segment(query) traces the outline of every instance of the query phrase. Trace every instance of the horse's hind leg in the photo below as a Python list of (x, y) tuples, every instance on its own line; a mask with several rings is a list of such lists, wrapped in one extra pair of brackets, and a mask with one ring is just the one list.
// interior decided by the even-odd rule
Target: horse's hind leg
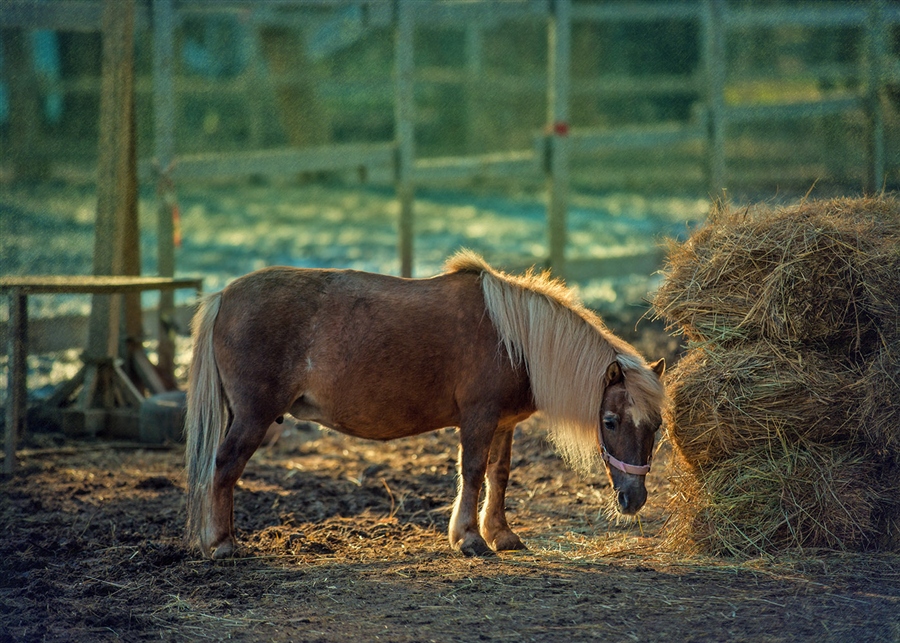
[(459, 489), (449, 525), (449, 538), (452, 547), (468, 556), (481, 556), (493, 554), (479, 532), (477, 524), (478, 501), (484, 478), (492, 436), (496, 428), (496, 421), (473, 417), (460, 423), (460, 444), (458, 464), (459, 478)]
[(256, 415), (236, 412), (224, 439), (217, 451), (211, 501), (211, 519), (209, 523), (209, 533), (205, 543), (213, 550), (213, 558), (223, 558), (233, 555), (236, 545), (234, 530), (234, 488), (248, 461), (261, 443), (273, 419)]
[(501, 426), (494, 435), (488, 460), (486, 478), (486, 495), (480, 518), (481, 533), (488, 545), (496, 551), (517, 550), (526, 548), (519, 537), (509, 527), (506, 516), (505, 495), (510, 473), (512, 440), (515, 424), (508, 426)]

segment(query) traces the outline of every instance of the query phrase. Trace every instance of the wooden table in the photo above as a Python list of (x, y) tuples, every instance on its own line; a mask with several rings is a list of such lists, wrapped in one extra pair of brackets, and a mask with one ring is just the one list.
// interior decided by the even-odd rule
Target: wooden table
[[(15, 451), (18, 435), (24, 435), (26, 428), (27, 400), (27, 299), (28, 295), (51, 294), (125, 294), (156, 290), (165, 291), (190, 288), (200, 292), (203, 280), (194, 278), (135, 277), (125, 276), (53, 276), (22, 276), (0, 277), (0, 296), (7, 295), (9, 303), (8, 350), (9, 362), (5, 430), (5, 455), (3, 473), (12, 473), (15, 467)], [(71, 395), (79, 386), (96, 387), (100, 378), (96, 375), (99, 369), (108, 368), (133, 403), (142, 396), (121, 369), (114, 354), (104, 360), (85, 364), (74, 379), (62, 385), (58, 391)]]

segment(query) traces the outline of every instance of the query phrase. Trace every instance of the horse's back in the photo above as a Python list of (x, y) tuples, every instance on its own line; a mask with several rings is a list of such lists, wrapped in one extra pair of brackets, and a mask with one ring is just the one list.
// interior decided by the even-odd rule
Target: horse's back
[(458, 424), (461, 406), (476, 404), (478, 395), (498, 401), (501, 406), (525, 407), (530, 400), (524, 375), (498, 356), (499, 339), (486, 313), (478, 275), (470, 272), (451, 273), (428, 279), (405, 279), (361, 272), (273, 268), (255, 272), (234, 282), (225, 290), (217, 324), (217, 359), (230, 397), (246, 396), (253, 404), (283, 406), (303, 398), (321, 414), (320, 421), (340, 430), (365, 437), (385, 439)]
[[(217, 334), (230, 337), (229, 343), (254, 345), (262, 342), (271, 347), (295, 347), (299, 338), (330, 340), (339, 335), (343, 345), (353, 345), (354, 341), (376, 335), (411, 334), (410, 341), (425, 333), (434, 341), (447, 343), (449, 333), (455, 330), (471, 331), (483, 318), (484, 304), (477, 276), (470, 273), (451, 273), (428, 279), (404, 279), (385, 275), (347, 270), (321, 270), (281, 267), (274, 267), (253, 272), (234, 281), (224, 290), (217, 325)], [(393, 337), (393, 341), (402, 341), (402, 337)]]

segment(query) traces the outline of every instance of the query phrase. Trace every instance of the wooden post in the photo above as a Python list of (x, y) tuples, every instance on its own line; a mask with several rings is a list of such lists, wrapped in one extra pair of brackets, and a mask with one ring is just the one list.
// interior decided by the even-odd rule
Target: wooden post
[(286, 81), (275, 86), (276, 103), (289, 144), (294, 147), (307, 147), (324, 144), (331, 140), (329, 116), (319, 100), (313, 66), (306, 55), (305, 32), (294, 27), (267, 25), (260, 32), (263, 53), (268, 68), (275, 77), (287, 77)]
[(883, 81), (883, 63), (886, 53), (886, 37), (884, 16), (885, 0), (871, 0), (865, 35), (865, 51), (866, 71), (865, 75), (866, 93), (865, 97), (866, 121), (867, 162), (864, 188), (866, 193), (874, 194), (884, 189), (885, 150), (884, 117), (881, 97)]
[(24, 434), (27, 411), (27, 356), (25, 348), (27, 344), (27, 296), (18, 289), (12, 288), (8, 296), (9, 306), (8, 341), (8, 384), (7, 389), (9, 397), (6, 401), (5, 430), (5, 456), (3, 474), (12, 474), (16, 465), (15, 450), (19, 436)]
[[(128, 119), (127, 142), (122, 144), (128, 148), (127, 165), (124, 169), (126, 174), (122, 178), (121, 208), (116, 218), (116, 247), (113, 274), (131, 276), (141, 276), (140, 245), (140, 230), (138, 212), (136, 136), (136, 116), (134, 104), (133, 81), (133, 63), (130, 55), (128, 61), (128, 74), (131, 79), (131, 88), (128, 111), (129, 115)], [(128, 293), (123, 296), (125, 342), (119, 344), (119, 356), (125, 359), (127, 371), (136, 382), (140, 377), (140, 371), (133, 361), (135, 352), (139, 352), (142, 358), (147, 358), (142, 349), (143, 331), (143, 319), (140, 293)], [(133, 31), (129, 31), (130, 39), (129, 52), (133, 52)]]
[[(133, 69), (134, 0), (104, 0), (102, 22), (103, 47), (98, 160), (97, 206), (93, 267), (95, 275), (140, 275)], [(107, 410), (114, 406), (113, 399), (122, 399), (127, 406), (136, 406), (142, 398), (130, 378), (141, 379), (144, 362), (130, 358), (138, 354), (145, 359), (141, 346), (142, 324), (139, 291), (123, 295), (94, 295), (89, 323), (82, 391), (77, 406), (71, 410), (78, 432), (94, 436), (107, 426)], [(129, 358), (126, 366), (131, 372), (126, 374), (120, 365), (119, 355)], [(124, 313), (125, 342), (119, 342)]]
[(571, 28), (571, 0), (555, 0), (549, 22), (548, 37), (548, 117), (547, 132), (549, 163), (548, 228), (549, 266), (558, 277), (565, 277), (565, 259), (569, 178), (569, 111)]
[(265, 65), (262, 47), (261, 35), (258, 29), (254, 27), (249, 35), (249, 56), (248, 67), (243, 74), (246, 80), (248, 117), (249, 123), (249, 144), (251, 149), (259, 149), (263, 147), (264, 136), (265, 110), (266, 106), (275, 103), (274, 97), (275, 93)]
[(725, 31), (727, 27), (723, 18), (724, 6), (720, 0), (705, 0), (702, 6), (701, 17), (703, 40), (702, 52), (706, 81), (706, 96), (708, 125), (707, 176), (709, 194), (715, 200), (724, 198), (726, 165), (725, 150), (725, 106), (724, 102), (725, 68)]
[(400, 209), (398, 228), (398, 244), (401, 276), (411, 277), (413, 270), (414, 212), (414, 186), (412, 178), (415, 152), (414, 137), (414, 75), (413, 38), (414, 24), (411, 0), (397, 0), (395, 22), (395, 66), (394, 70), (395, 92), (395, 142), (397, 147), (396, 164), (396, 188)]
[[(97, 275), (127, 274), (120, 271), (139, 263), (137, 240), (136, 161), (134, 148), (133, 47), (134, 0), (105, 0), (103, 14), (103, 49), (98, 162), (98, 196), (93, 264), (93, 272)], [(88, 339), (87, 356), (97, 358), (117, 355), (119, 350), (119, 331), (121, 315), (121, 296), (100, 296), (93, 297)]]
[(17, 178), (31, 180), (45, 180), (49, 173), (49, 161), (40, 152), (40, 116), (41, 111), (39, 91), (40, 86), (33, 65), (32, 48), (29, 41), (29, 30), (16, 28), (0, 30), (5, 77), (9, 94), (9, 149)]
[(480, 132), (482, 122), (478, 97), (482, 72), (483, 42), (483, 31), (480, 24), (470, 23), (465, 26), (465, 57), (466, 75), (465, 82), (466, 126), (466, 149), (469, 154), (480, 153), (483, 148), (481, 141), (482, 137)]
[[(175, 272), (175, 260), (173, 208), (177, 207), (175, 188), (171, 178), (172, 163), (174, 159), (175, 102), (173, 72), (175, 18), (172, 0), (153, 0), (153, 75), (154, 137), (155, 155), (159, 170), (157, 181), (157, 239), (158, 273), (160, 277), (173, 277)], [(170, 374), (174, 372), (175, 347), (173, 334), (174, 302), (174, 290), (164, 290), (160, 293), (158, 343), (158, 365), (160, 374)], [(175, 388), (175, 381), (166, 381), (166, 388)]]

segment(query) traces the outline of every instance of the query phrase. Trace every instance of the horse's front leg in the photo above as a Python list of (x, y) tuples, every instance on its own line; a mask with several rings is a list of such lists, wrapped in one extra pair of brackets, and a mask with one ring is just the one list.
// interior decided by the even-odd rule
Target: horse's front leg
[(473, 417), (461, 422), (459, 456), (458, 461), (459, 487), (449, 526), (449, 537), (451, 546), (467, 556), (485, 556), (493, 553), (479, 532), (477, 521), (478, 517), (478, 501), (485, 474), (490, 446), (496, 427), (496, 419), (478, 418)]
[(486, 496), (480, 519), (481, 533), (487, 544), (496, 551), (517, 550), (526, 548), (520, 538), (509, 527), (506, 516), (505, 495), (510, 473), (512, 440), (515, 424), (509, 426), (502, 426), (495, 432), (491, 446), (487, 465), (486, 484)]

